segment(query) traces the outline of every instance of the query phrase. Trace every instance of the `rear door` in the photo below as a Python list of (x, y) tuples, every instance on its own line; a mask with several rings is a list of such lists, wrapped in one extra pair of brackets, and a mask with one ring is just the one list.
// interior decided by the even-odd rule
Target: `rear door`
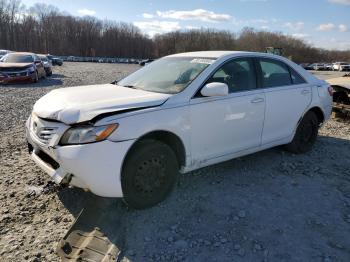
[(293, 134), (299, 120), (310, 103), (312, 98), (311, 87), (298, 73), (282, 61), (276, 59), (258, 58), (258, 69), (260, 76), (261, 87), (263, 88), (265, 94), (266, 102), (265, 118), (262, 139), (262, 144), (268, 144), (289, 137)]

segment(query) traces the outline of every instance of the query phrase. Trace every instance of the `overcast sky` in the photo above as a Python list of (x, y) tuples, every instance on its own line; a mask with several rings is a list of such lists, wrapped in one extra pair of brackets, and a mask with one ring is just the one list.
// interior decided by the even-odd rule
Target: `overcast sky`
[(150, 1), (132, 0), (59, 0), (21, 0), (28, 8), (39, 1), (56, 6), (61, 10), (77, 16), (91, 15), (101, 19), (105, 19), (128, 22), (132, 23), (151, 36), (157, 33), (162, 33), (180, 29), (199, 28), (212, 28), (230, 30), (236, 32), (247, 26), (272, 31), (278, 31), (301, 38), (318, 47), (340, 49), (350, 49), (350, 0), (190, 0), (154, 0)]

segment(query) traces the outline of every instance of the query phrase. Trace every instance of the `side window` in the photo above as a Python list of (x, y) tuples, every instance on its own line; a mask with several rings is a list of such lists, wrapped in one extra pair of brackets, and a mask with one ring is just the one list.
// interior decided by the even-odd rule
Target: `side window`
[(259, 59), (259, 63), (261, 68), (262, 76), (262, 82), (263, 88), (275, 87), (282, 86), (290, 85), (293, 83), (292, 82), (289, 70), (287, 66), (283, 63), (275, 60), (269, 59)]
[(290, 72), (293, 85), (294, 84), (303, 84), (307, 82), (294, 70), (295, 69), (290, 68)]
[(206, 83), (215, 82), (220, 82), (225, 83), (228, 85), (230, 93), (237, 92), (254, 89), (256, 88), (256, 77), (254, 65), (253, 60), (249, 58), (238, 58), (226, 63), (214, 73), (214, 74)]

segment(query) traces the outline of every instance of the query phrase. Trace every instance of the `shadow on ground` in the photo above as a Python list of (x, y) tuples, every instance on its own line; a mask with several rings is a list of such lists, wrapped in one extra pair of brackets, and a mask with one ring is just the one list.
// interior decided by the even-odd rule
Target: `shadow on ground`
[(41, 79), (36, 83), (29, 83), (25, 82), (21, 83), (13, 83), (5, 85), (1, 85), (5, 87), (9, 87), (24, 88), (22, 89), (29, 88), (33, 88), (37, 87), (41, 88), (57, 86), (63, 85), (63, 81), (61, 79), (65, 78), (65, 76), (61, 74), (52, 74), (52, 76)]
[(89, 232), (98, 227), (121, 251), (119, 261), (217, 261), (350, 261), (350, 159), (343, 156), (350, 146), (349, 140), (321, 136), (312, 152), (302, 155), (293, 155), (285, 152), (279, 147), (229, 161), (180, 176), (177, 187), (166, 201), (155, 207), (145, 210), (128, 210), (120, 200), (101, 198), (76, 189), (65, 189), (58, 192), (62, 202), (75, 217), (84, 209), (73, 228)]

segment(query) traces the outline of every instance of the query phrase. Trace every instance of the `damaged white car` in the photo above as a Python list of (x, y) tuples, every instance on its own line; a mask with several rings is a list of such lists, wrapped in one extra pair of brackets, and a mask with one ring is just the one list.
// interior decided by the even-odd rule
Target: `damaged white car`
[(36, 163), (58, 183), (63, 183), (86, 189), (100, 196), (111, 197), (123, 197), (127, 204), (135, 208), (145, 208), (156, 204), (164, 199), (174, 186), (179, 172), (186, 172), (279, 145), (286, 145), (287, 149), (295, 153), (302, 153), (310, 150), (316, 139), (320, 125), (328, 119), (331, 113), (332, 89), (327, 83), (316, 78), (294, 63), (282, 57), (263, 53), (224, 51), (210, 51), (179, 54), (165, 57), (154, 62), (117, 82), (110, 84), (75, 87), (54, 90), (37, 101), (26, 125), (29, 152)]

